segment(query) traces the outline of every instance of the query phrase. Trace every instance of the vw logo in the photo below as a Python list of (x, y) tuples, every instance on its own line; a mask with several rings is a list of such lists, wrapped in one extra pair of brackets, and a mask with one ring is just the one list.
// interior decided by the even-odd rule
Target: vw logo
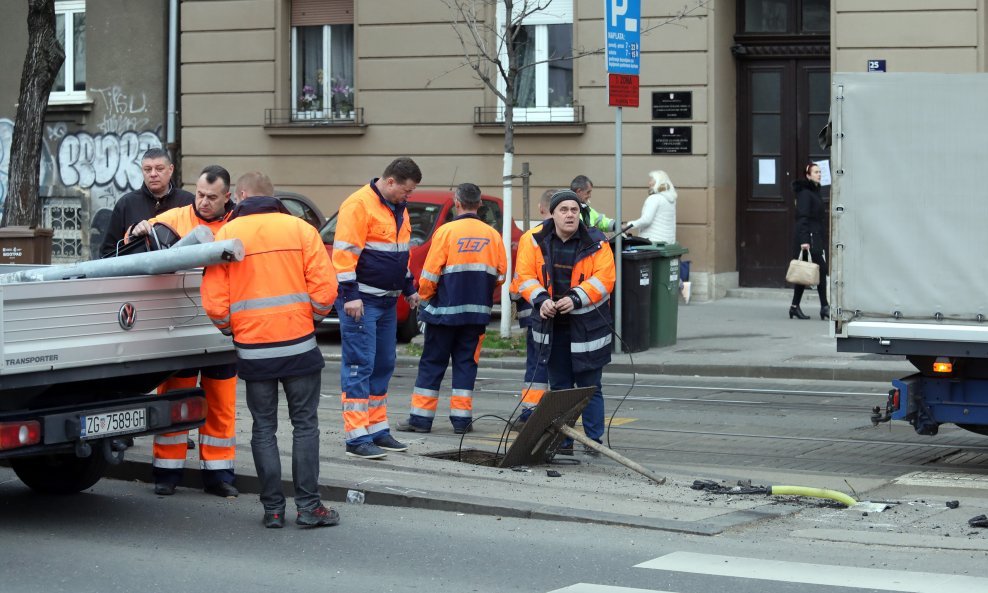
[(127, 330), (131, 330), (136, 322), (136, 309), (134, 305), (128, 302), (123, 304), (118, 311), (118, 322), (122, 329)]

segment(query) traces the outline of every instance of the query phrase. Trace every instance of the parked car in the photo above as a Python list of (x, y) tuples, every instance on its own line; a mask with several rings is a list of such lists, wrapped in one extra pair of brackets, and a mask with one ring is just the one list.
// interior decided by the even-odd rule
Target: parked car
[[(441, 190), (419, 190), (409, 196), (406, 211), (411, 227), (409, 268), (417, 285), (435, 230), (455, 217), (453, 205), (453, 192)], [(398, 341), (409, 342), (418, 332), (418, 325), (415, 312), (410, 309), (403, 298), (399, 298), (397, 303)], [(479, 212), (480, 217), (491, 226), (500, 231), (502, 226), (503, 208), (501, 199), (492, 196), (482, 195), (483, 205)], [(328, 252), (332, 255), (332, 246), (335, 235), (338, 212), (327, 220), (321, 231), (322, 239)], [(513, 220), (511, 245), (512, 261), (515, 257), (519, 240), (523, 232)], [(335, 310), (323, 322), (332, 325), (340, 324)], [(500, 289), (495, 294), (495, 302), (500, 302)]]
[(311, 224), (317, 229), (321, 229), (326, 222), (326, 218), (316, 204), (306, 196), (297, 193), (277, 191), (274, 197), (278, 198), (291, 214), (302, 219)]

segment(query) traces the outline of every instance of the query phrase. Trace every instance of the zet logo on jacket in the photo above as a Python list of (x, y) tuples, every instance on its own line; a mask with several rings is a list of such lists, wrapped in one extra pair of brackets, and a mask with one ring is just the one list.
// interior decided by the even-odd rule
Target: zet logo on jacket
[(473, 253), (482, 251), (490, 242), (490, 239), (484, 238), (473, 238), (465, 237), (467, 238), (462, 238), (457, 241), (459, 253)]

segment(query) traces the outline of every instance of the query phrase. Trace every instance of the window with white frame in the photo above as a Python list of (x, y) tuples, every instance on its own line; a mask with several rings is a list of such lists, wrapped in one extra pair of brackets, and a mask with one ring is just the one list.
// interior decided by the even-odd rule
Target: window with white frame
[[(572, 56), (573, 40), (573, 0), (516, 0), (513, 6), (514, 17), (510, 22), (520, 27), (513, 41), (514, 50), (522, 67), (515, 82), (516, 90), (514, 119), (518, 122), (574, 121), (573, 100), (574, 77)], [(497, 15), (499, 30), (504, 35), (507, 27), (506, 12), (502, 3), (498, 3)], [(507, 62), (507, 50), (503, 43), (501, 49), (501, 60)], [(499, 88), (504, 92), (504, 81), (499, 78)]]
[(61, 68), (56, 77), (50, 96), (50, 102), (73, 102), (86, 100), (86, 35), (85, 0), (59, 0), (55, 2), (56, 24), (56, 38), (64, 49), (65, 59)]
[(292, 65), (291, 95), (293, 120), (320, 119), (332, 119), (353, 120), (355, 108), (354, 98), (354, 50), (353, 0), (292, 0), (292, 50), (291, 55)]

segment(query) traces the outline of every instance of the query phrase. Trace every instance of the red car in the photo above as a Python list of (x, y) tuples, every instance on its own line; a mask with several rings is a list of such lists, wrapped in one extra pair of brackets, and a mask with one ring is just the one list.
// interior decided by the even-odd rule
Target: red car
[[(410, 252), (409, 268), (414, 276), (417, 285), (435, 230), (443, 224), (452, 220), (455, 215), (453, 205), (453, 192), (442, 190), (418, 190), (408, 197), (406, 211), (411, 227)], [(411, 311), (404, 299), (400, 297), (397, 302), (398, 341), (409, 342), (418, 332), (418, 325), (415, 312)], [(479, 212), (480, 217), (486, 222), (499, 231), (502, 227), (502, 199), (482, 194), (483, 205)], [(332, 255), (332, 245), (334, 241), (338, 212), (326, 221), (321, 230), (322, 239), (328, 252)], [(518, 242), (523, 232), (513, 220), (511, 250), (513, 263), (517, 250)], [(339, 321), (335, 311), (323, 322), (338, 326)], [(500, 302), (500, 289), (495, 294), (495, 302)]]

